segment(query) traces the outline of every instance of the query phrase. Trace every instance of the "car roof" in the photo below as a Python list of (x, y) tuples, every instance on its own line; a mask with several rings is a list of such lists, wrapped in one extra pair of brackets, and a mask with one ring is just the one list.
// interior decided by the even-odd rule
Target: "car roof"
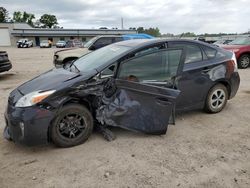
[(188, 39), (170, 39), (158, 38), (156, 39), (141, 39), (127, 40), (116, 43), (114, 44), (119, 45), (131, 47), (137, 47), (149, 45), (164, 42), (189, 42), (198, 44), (207, 46), (215, 48), (212, 45), (201, 41), (192, 40)]

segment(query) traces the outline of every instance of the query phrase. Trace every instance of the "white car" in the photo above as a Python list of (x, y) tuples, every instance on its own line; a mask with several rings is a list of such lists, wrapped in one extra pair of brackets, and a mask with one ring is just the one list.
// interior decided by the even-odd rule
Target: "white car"
[(42, 40), (40, 43), (40, 48), (50, 48), (51, 46), (51, 45), (48, 40)]
[(61, 40), (57, 42), (56, 45), (57, 48), (65, 48), (66, 44), (66, 42), (65, 41), (61, 41)]
[(17, 41), (17, 47), (20, 48), (26, 48), (33, 47), (33, 41), (31, 40), (26, 39), (28, 38), (24, 38)]

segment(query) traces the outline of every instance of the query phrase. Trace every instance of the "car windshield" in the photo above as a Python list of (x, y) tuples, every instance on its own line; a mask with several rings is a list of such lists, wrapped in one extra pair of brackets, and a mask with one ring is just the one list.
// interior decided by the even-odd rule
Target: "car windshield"
[(84, 45), (83, 47), (86, 48), (90, 47), (95, 41), (96, 41), (97, 37), (95, 37), (91, 39), (85, 44)]
[(99, 67), (105, 64), (114, 58), (118, 56), (127, 51), (131, 47), (117, 45), (113, 44), (102, 48), (95, 51), (87, 54), (83, 56), (74, 62), (73, 65), (75, 65), (79, 71), (84, 71), (84, 72), (92, 70), (96, 70)]
[(65, 43), (65, 41), (58, 41), (58, 43)]
[(250, 45), (250, 37), (241, 37), (243, 38), (238, 38), (228, 44), (237, 45)]
[(41, 43), (48, 43), (48, 41), (46, 40), (42, 40)]

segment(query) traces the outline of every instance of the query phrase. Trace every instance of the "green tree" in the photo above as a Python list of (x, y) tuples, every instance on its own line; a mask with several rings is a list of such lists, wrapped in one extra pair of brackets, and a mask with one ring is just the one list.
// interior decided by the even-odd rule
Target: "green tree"
[(185, 32), (187, 33), (183, 33), (179, 36), (184, 37), (196, 37), (196, 34), (191, 32)]
[(151, 28), (145, 29), (142, 27), (138, 27), (137, 30), (138, 33), (144, 33), (157, 37), (161, 36), (161, 35), (160, 31), (158, 27), (154, 28)]
[(27, 23), (32, 26), (34, 26), (33, 19), (35, 19), (35, 15), (30, 13), (27, 13), (25, 10), (23, 13), (19, 11), (17, 11), (13, 13), (13, 21), (19, 23)]
[(54, 15), (45, 14), (41, 16), (40, 20), (39, 20), (41, 24), (44, 24), (40, 27), (46, 28), (49, 28), (56, 27), (58, 23), (57, 20), (56, 16)]
[(9, 19), (8, 15), (8, 11), (3, 7), (0, 7), (0, 23), (7, 22)]
[(143, 27), (138, 27), (137, 30), (138, 33), (144, 33), (145, 32)]

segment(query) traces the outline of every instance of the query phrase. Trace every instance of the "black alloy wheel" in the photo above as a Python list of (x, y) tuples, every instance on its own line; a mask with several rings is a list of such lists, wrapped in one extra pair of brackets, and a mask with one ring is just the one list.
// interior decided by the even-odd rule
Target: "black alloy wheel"
[(63, 107), (58, 114), (51, 126), (51, 138), (52, 140), (57, 146), (62, 147), (69, 147), (73, 146), (78, 145), (85, 142), (88, 139), (92, 132), (93, 128), (93, 118), (91, 114), (88, 109), (83, 106), (76, 104), (70, 104)]

